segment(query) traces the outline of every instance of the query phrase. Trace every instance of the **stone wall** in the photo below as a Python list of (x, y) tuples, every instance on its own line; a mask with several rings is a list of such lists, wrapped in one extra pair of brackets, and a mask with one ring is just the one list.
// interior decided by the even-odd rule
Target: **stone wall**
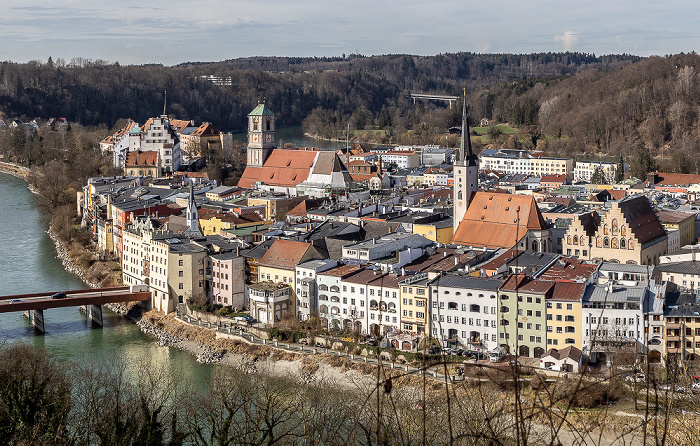
[(217, 315), (210, 313), (205, 313), (192, 310), (188, 310), (188, 315), (194, 318), (202, 321), (211, 323), (214, 326), (219, 324), (224, 325), (234, 325), (242, 328), (247, 332), (252, 334), (261, 339), (269, 339), (269, 335), (267, 331), (250, 326), (244, 323), (240, 323), (230, 318)]

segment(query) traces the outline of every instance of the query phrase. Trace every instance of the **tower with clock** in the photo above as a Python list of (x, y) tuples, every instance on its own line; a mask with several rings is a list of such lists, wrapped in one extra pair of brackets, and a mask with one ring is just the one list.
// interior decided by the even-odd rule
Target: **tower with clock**
[(259, 103), (255, 109), (248, 115), (248, 134), (247, 157), (247, 165), (253, 167), (262, 167), (271, 152), (276, 146), (275, 123), (275, 114), (263, 103)]

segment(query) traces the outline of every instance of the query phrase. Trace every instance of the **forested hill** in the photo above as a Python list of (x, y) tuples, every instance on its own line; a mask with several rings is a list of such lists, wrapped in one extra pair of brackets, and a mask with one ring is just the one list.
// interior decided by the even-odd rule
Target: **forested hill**
[[(463, 88), (473, 91), (502, 82), (526, 78), (548, 79), (574, 75), (590, 70), (607, 72), (638, 61), (639, 57), (627, 55), (600, 56), (577, 53), (552, 53), (521, 55), (460, 53), (431, 56), (391, 55), (366, 57), (358, 55), (335, 58), (247, 58), (214, 63), (189, 63), (167, 68), (160, 65), (130, 66), (79, 59), (67, 63), (63, 61), (32, 62), (21, 64), (9, 62), (0, 63), (0, 111), (5, 118), (64, 117), (84, 125), (114, 125), (120, 118), (132, 118), (140, 122), (162, 111), (164, 90), (168, 90), (168, 111), (179, 118), (213, 122), (222, 129), (239, 129), (245, 127), (245, 115), (261, 100), (266, 99), (278, 116), (280, 125), (299, 124), (316, 109), (318, 114), (329, 110), (337, 120), (344, 120), (359, 109), (368, 124), (377, 119), (383, 110), (407, 127), (422, 120), (411, 109), (404, 92), (415, 91), (459, 95)], [(231, 86), (217, 86), (200, 76), (231, 77)]]
[(553, 153), (580, 156), (585, 153), (617, 156), (622, 153), (628, 161), (633, 161), (646, 158), (646, 152), (656, 159), (657, 166), (667, 171), (684, 172), (699, 172), (700, 151), (700, 57), (694, 53), (662, 57), (651, 57), (619, 69), (606, 72), (591, 70), (554, 82), (539, 81), (532, 79), (498, 85), (473, 92), (467, 99), (476, 116), (484, 116), (516, 124), (533, 125), (532, 133), (537, 140), (537, 147)]

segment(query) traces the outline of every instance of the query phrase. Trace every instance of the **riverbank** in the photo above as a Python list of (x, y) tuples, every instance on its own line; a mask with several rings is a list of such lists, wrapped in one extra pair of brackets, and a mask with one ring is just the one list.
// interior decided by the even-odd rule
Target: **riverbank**
[[(0, 172), (3, 172), (24, 180), (28, 182), (29, 177), (32, 171), (28, 168), (10, 163), (0, 162)], [(35, 193), (34, 191), (31, 192)]]
[[(331, 382), (348, 389), (355, 389), (359, 386), (364, 387), (376, 382), (376, 366), (355, 362), (348, 359), (324, 353), (316, 354), (294, 353), (270, 346), (252, 343), (242, 337), (217, 332), (211, 329), (192, 325), (177, 320), (173, 314), (167, 315), (153, 310), (140, 314), (132, 310), (127, 316), (138, 325), (143, 332), (156, 338), (158, 345), (171, 347), (194, 354), (200, 363), (219, 364), (252, 373), (291, 378), (308, 384), (316, 382)], [(407, 384), (415, 377), (404, 377), (401, 381)], [(399, 375), (387, 370), (390, 376)]]

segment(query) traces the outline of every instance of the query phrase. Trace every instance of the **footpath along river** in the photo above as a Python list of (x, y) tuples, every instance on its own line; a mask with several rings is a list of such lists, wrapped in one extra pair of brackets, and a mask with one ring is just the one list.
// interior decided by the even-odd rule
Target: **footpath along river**
[[(51, 354), (59, 358), (98, 364), (112, 361), (119, 358), (133, 364), (144, 359), (152, 359), (175, 369), (183, 379), (191, 379), (196, 386), (203, 389), (208, 383), (215, 365), (198, 364), (193, 355), (173, 348), (156, 346), (156, 339), (143, 334), (135, 324), (107, 309), (103, 309), (104, 327), (92, 328), (77, 306), (44, 311), (46, 335), (37, 335), (21, 312), (0, 314), (0, 342), (23, 342), (44, 348)], [(36, 206), (35, 199), (24, 181), (0, 172), (0, 295), (19, 294), (48, 291), (88, 288), (77, 276), (66, 271), (57, 256), (54, 244), (46, 232), (47, 226)]]

